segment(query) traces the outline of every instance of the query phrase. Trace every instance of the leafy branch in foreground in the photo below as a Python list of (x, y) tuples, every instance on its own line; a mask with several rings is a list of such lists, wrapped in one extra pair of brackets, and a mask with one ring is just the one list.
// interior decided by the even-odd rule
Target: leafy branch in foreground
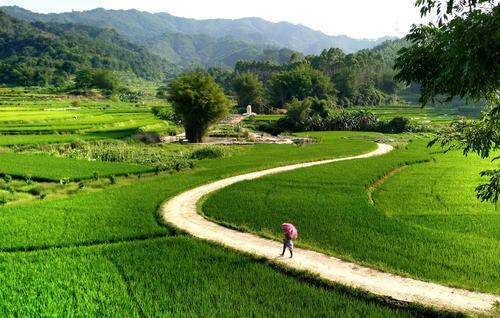
[[(486, 0), (417, 0), (416, 5), (424, 16), (436, 9), (438, 18), (437, 26), (431, 23), (425, 25), (413, 26), (406, 38), (412, 45), (400, 50), (394, 67), (399, 71), (395, 78), (409, 85), (414, 82), (420, 83), (422, 88), (420, 102), (424, 105), (442, 95), (448, 101), (455, 96), (477, 100), (486, 100), (488, 108), (479, 121), (461, 121), (453, 123), (449, 128), (443, 131), (428, 145), (431, 146), (440, 141), (441, 146), (450, 149), (462, 148), (465, 155), (475, 152), (483, 158), (489, 158), (493, 152), (500, 147), (500, 65), (499, 61), (500, 39), (500, 7), (496, 1)], [(481, 176), (490, 178), (489, 182), (478, 186), (475, 191), (479, 200), (497, 203), (500, 195), (500, 170), (488, 170), (482, 172)]]
[[(461, 121), (452, 123), (448, 129), (444, 130), (433, 140), (429, 144), (430, 147), (439, 142), (442, 147), (447, 147), (447, 150), (456, 149), (463, 149), (464, 156), (474, 152), (483, 158), (487, 158), (491, 157), (492, 153), (500, 148), (500, 101), (497, 97), (494, 106), (492, 106), (488, 112), (483, 113), (481, 120), (467, 122)], [(496, 204), (500, 196), (500, 168), (493, 170), (487, 170), (480, 173), (481, 177), (489, 177), (489, 181), (476, 187), (477, 198), (483, 201), (488, 201)], [(500, 155), (492, 158), (493, 162), (500, 159)]]

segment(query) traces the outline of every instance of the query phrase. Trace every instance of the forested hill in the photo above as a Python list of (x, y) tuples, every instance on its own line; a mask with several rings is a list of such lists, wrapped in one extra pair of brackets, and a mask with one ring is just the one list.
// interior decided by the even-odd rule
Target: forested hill
[[(374, 40), (364, 39), (356, 39), (345, 36), (330, 36), (318, 31), (313, 30), (307, 27), (286, 22), (273, 23), (259, 18), (246, 18), (233, 20), (222, 19), (199, 20), (176, 17), (166, 13), (151, 13), (134, 10), (114, 10), (96, 9), (88, 11), (53, 14), (39, 14), (17, 7), (0, 7), (12, 16), (26, 20), (63, 23), (75, 23), (113, 28), (132, 42), (140, 44), (145, 44), (157, 37), (162, 36), (167, 33), (173, 33), (191, 35), (203, 35), (215, 38), (229, 37), (234, 41), (241, 41), (261, 46), (274, 46), (280, 48), (288, 48), (306, 54), (318, 54), (331, 47), (340, 48), (347, 53), (373, 47), (388, 39), (387, 37)], [(188, 41), (188, 37), (181, 40)]]
[(163, 79), (166, 73), (172, 70), (173, 66), (161, 58), (151, 53), (146, 49), (126, 41), (114, 30), (71, 24), (59, 24), (36, 22), (29, 23), (15, 19), (0, 11), (0, 83), (18, 85), (45, 85), (51, 83), (57, 84), (66, 82), (70, 76), (82, 69), (89, 68), (103, 68), (118, 71), (130, 71), (141, 77), (148, 79)]

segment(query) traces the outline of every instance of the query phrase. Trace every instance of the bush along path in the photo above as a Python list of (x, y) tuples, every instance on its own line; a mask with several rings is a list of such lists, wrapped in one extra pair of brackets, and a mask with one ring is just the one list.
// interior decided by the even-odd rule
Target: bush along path
[(389, 297), (399, 301), (415, 303), (440, 309), (464, 312), (471, 312), (487, 314), (493, 313), (495, 305), (500, 301), (500, 296), (469, 291), (403, 277), (362, 266), (317, 252), (299, 248), (294, 249), (294, 259), (278, 257), (283, 243), (267, 239), (249, 233), (245, 233), (230, 229), (210, 221), (198, 214), (197, 204), (205, 195), (240, 181), (256, 179), (263, 176), (302, 168), (348, 160), (362, 159), (385, 154), (393, 149), (390, 145), (378, 144), (378, 149), (362, 155), (296, 164), (269, 169), (227, 178), (183, 192), (163, 204), (161, 208), (163, 219), (168, 223), (196, 237), (218, 243), (237, 250), (259, 256), (297, 270), (307, 271), (317, 275), (322, 279), (354, 288), (358, 288), (380, 296)]

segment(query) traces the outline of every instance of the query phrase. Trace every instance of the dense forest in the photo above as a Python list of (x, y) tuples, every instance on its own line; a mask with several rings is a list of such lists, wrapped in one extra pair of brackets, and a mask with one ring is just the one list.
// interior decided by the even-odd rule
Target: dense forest
[(142, 47), (126, 42), (115, 30), (70, 24), (59, 24), (36, 22), (31, 23), (15, 19), (0, 11), (0, 83), (25, 86), (36, 85), (59, 84), (67, 82), (69, 78), (80, 70), (90, 68), (100, 68), (121, 71), (133, 72), (138, 76), (146, 79), (155, 80), (163, 79), (166, 73), (174, 70), (174, 66)]

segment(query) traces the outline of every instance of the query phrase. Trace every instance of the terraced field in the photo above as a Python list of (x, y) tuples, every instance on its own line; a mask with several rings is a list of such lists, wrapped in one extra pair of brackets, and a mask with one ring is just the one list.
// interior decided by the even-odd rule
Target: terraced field
[(61, 142), (79, 139), (120, 138), (131, 135), (139, 131), (158, 131), (165, 132), (176, 129), (175, 125), (159, 120), (151, 113), (150, 107), (155, 106), (169, 107), (165, 101), (154, 98), (147, 98), (142, 102), (136, 104), (117, 101), (113, 99), (79, 97), (30, 92), (17, 89), (0, 89), (0, 145), (8, 145), (51, 142)]

